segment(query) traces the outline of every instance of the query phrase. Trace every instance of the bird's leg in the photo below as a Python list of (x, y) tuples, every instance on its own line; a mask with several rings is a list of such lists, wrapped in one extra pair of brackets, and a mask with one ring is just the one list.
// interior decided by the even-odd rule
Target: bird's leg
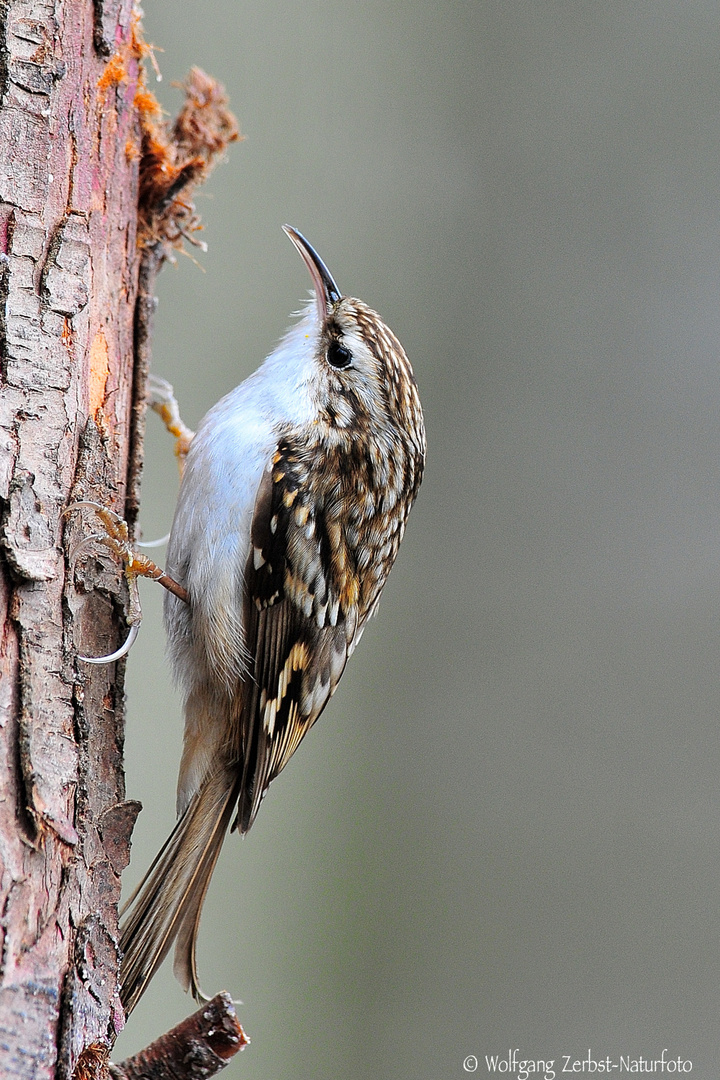
[(162, 419), (167, 429), (176, 439), (175, 450), (181, 477), (184, 470), (185, 462), (190, 445), (195, 433), (187, 427), (181, 418), (178, 404), (172, 385), (165, 380), (150, 374), (148, 382), (148, 402), (150, 406)]
[(92, 501), (78, 501), (67, 507), (63, 514), (86, 508), (93, 510), (104, 526), (104, 532), (95, 534), (82, 541), (71, 553), (70, 560), (73, 567), (77, 558), (94, 540), (107, 547), (120, 558), (124, 565), (124, 571), (128, 581), (141, 577), (147, 577), (158, 582), (169, 591), (185, 602), (189, 602), (189, 596), (186, 590), (167, 574), (148, 557), (134, 551), (130, 542), (127, 523), (112, 510)]
[(125, 642), (116, 652), (104, 657), (78, 657), (86, 662), (100, 664), (112, 662), (127, 654), (135, 640), (142, 620), (142, 615), (137, 582), (137, 577), (147, 577), (156, 581), (184, 602), (189, 604), (189, 593), (148, 557), (135, 551), (131, 545), (127, 523), (110, 509), (92, 501), (78, 501), (67, 507), (63, 515), (83, 509), (92, 510), (100, 520), (104, 530), (93, 534), (80, 542), (70, 553), (69, 559), (71, 574), (79, 556), (85, 553), (95, 542), (105, 546), (121, 560), (128, 585), (130, 600), (127, 622), (131, 630)]
[[(183, 475), (187, 453), (195, 434), (182, 420), (173, 387), (168, 381), (150, 373), (148, 380), (148, 405), (161, 417), (166, 428), (175, 438), (175, 449), (181, 480)], [(139, 541), (139, 546), (145, 548), (154, 548), (163, 546), (169, 540), (169, 533), (158, 539), (151, 541)]]

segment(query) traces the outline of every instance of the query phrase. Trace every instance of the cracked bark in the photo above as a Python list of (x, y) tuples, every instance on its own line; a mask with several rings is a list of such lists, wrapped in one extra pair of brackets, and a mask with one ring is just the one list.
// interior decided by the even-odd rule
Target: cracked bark
[(139, 51), (134, 34), (132, 0), (0, 0), (0, 626), (0, 1075), (19, 1078), (69, 1076), (88, 1045), (110, 1046), (124, 1019), (117, 995), (117, 900), (138, 804), (126, 802), (122, 769), (123, 665), (92, 669), (77, 662), (75, 654), (112, 651), (121, 636), (125, 596), (114, 567), (100, 559), (89, 562), (74, 587), (67, 581), (62, 532), (77, 533), (79, 522), (63, 526), (61, 512), (72, 498), (92, 497), (124, 513), (133, 409), (133, 327), (139, 264), (136, 234), (141, 134), (134, 100), (139, 76)]
[[(143, 46), (132, 0), (0, 0), (0, 628), (0, 1076), (86, 1080), (108, 1076), (110, 1049), (125, 1020), (118, 996), (117, 903), (138, 803), (126, 801), (122, 760), (124, 723), (123, 662), (99, 667), (78, 662), (77, 656), (113, 653), (125, 631), (127, 588), (111, 560), (99, 554), (81, 562), (69, 582), (65, 554), (82, 536), (80, 515), (61, 517), (69, 502), (90, 499), (112, 508), (133, 527), (137, 518), (155, 276), (170, 251), (200, 227), (190, 196), (238, 132), (221, 86), (195, 68), (184, 85), (185, 102), (172, 129), (163, 123), (157, 103), (144, 86), (141, 58)], [(204, 1033), (214, 1054), (213, 1011), (202, 1011), (125, 1068), (176, 1069), (168, 1046), (181, 1047), (177, 1031), (195, 1045)], [(245, 1042), (239, 1030), (216, 1055), (219, 1069)], [(214, 1007), (230, 1034), (238, 1023), (227, 1000), (218, 998)], [(212, 1076), (204, 1049), (191, 1076)]]

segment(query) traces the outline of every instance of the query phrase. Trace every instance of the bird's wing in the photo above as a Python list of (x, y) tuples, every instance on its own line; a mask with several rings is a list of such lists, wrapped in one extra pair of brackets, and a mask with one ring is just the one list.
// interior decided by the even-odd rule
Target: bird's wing
[(251, 531), (251, 549), (244, 575), (245, 642), (251, 658), (249, 675), (239, 695), (234, 727), (235, 751), (242, 776), (236, 825), (243, 833), (250, 828), (270, 781), (281, 771), (332, 695), (342, 674), (358, 630), (357, 604), (343, 600), (342, 585), (333, 571), (332, 553), (321, 506), (305, 484), (309, 463), (302, 463), (287, 442), (281, 442), (261, 481), (256, 500)]

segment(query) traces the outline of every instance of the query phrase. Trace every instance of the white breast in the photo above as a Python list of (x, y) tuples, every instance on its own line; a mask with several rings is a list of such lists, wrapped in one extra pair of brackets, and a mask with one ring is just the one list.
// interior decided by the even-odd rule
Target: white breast
[(169, 653), (176, 678), (187, 697), (198, 682), (213, 682), (230, 693), (246, 670), (242, 620), (243, 574), (250, 550), (250, 530), (255, 500), (263, 469), (269, 464), (282, 431), (301, 430), (315, 417), (311, 389), (317, 339), (317, 327), (314, 303), (257, 371), (214, 406), (203, 419), (189, 451), (168, 548), (167, 572), (187, 588), (193, 601), (190, 607), (168, 593), (164, 604)]

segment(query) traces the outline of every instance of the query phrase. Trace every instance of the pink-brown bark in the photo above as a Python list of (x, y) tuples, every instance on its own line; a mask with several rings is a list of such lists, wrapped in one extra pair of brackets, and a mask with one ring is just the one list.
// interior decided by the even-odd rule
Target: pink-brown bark
[(60, 517), (71, 497), (94, 497), (124, 512), (133, 399), (133, 326), (139, 262), (136, 238), (140, 132), (135, 104), (139, 67), (131, 0), (25, 0), (0, 3), (0, 614), (3, 620), (0, 665), (0, 1074), (19, 1078), (70, 1075), (81, 1052), (93, 1041), (109, 1046), (124, 1020), (116, 994), (118, 897), (136, 805), (125, 803), (122, 767), (123, 695), (122, 670), (86, 667), (77, 661), (76, 651), (106, 651), (115, 645), (123, 602), (114, 568), (96, 561), (83, 570), (87, 592), (67, 581), (62, 533), (78, 530)]
[[(238, 132), (220, 85), (195, 68), (185, 84), (185, 103), (173, 128), (164, 125), (140, 69), (142, 46), (131, 0), (0, 0), (0, 714), (0, 1076), (86, 1080), (107, 1076), (110, 1049), (125, 1020), (118, 996), (117, 903), (138, 803), (125, 801), (122, 761), (124, 714), (123, 663), (97, 667), (78, 661), (78, 653), (103, 656), (116, 648), (127, 608), (127, 590), (111, 560), (99, 555), (80, 560), (70, 581), (66, 555), (83, 535), (80, 514), (62, 517), (69, 503), (89, 499), (113, 509), (134, 525), (138, 507), (155, 276), (170, 247), (181, 245), (199, 225), (190, 194)], [(244, 1043), (235, 1036), (217, 1056), (217, 1069)], [(160, 1040), (150, 1054), (159, 1068), (165, 1043)]]

